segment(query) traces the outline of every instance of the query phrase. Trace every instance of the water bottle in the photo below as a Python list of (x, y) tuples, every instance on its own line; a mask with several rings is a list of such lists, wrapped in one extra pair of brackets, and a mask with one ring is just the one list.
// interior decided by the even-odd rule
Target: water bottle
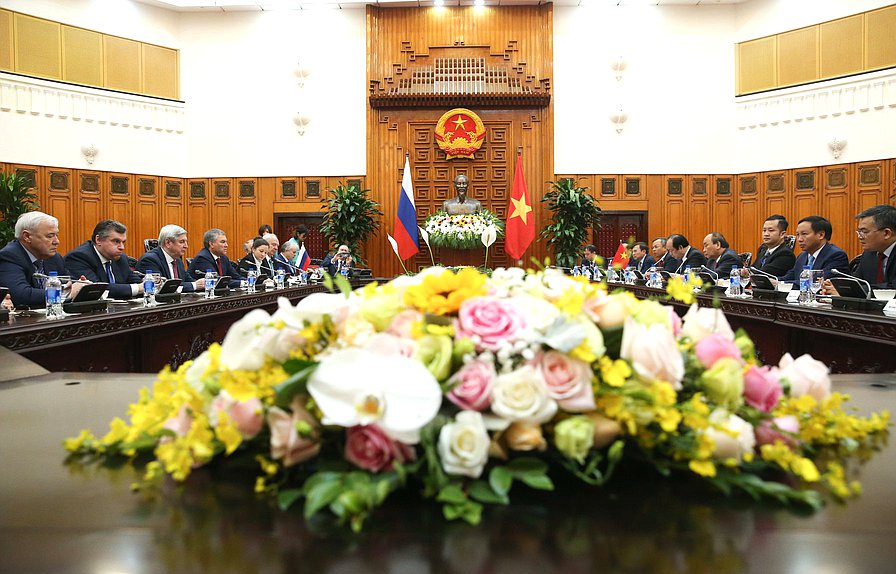
[(737, 266), (734, 266), (730, 273), (730, 280), (728, 294), (732, 297), (739, 297), (743, 294), (741, 283), (741, 279), (739, 269)]
[(647, 287), (660, 287), (657, 283), (658, 272), (655, 266), (651, 266), (648, 271), (647, 278), (648, 276)]
[(590, 282), (593, 278), (593, 272), (592, 267), (588, 267), (584, 266), (583, 265), (581, 275), (585, 278)]
[(155, 284), (154, 271), (148, 270), (144, 276), (143, 281), (144, 294), (143, 301), (143, 307), (152, 307), (156, 306), (155, 293)]
[(582, 275), (582, 267), (578, 266), (574, 266), (571, 271), (571, 275), (575, 277)]
[(215, 297), (214, 293), (215, 279), (214, 273), (211, 269), (207, 269), (205, 276), (205, 290), (204, 299), (211, 299)]
[(49, 276), (45, 282), (46, 315), (48, 319), (55, 319), (62, 318), (64, 314), (62, 308), (62, 285), (60, 280), (56, 271), (50, 271)]
[(689, 284), (691, 271), (691, 266), (687, 265), (684, 269), (684, 282)]
[(285, 275), (285, 271), (282, 269), (278, 269), (275, 276), (276, 286), (277, 289), (283, 289), (284, 287)]
[(254, 269), (249, 269), (247, 275), (247, 293), (254, 294), (256, 290), (257, 271)]
[(345, 278), (348, 279), (348, 278), (350, 271), (350, 267), (346, 264), (344, 263), (341, 268), (340, 271), (341, 275)]
[(811, 287), (811, 278), (812, 276), (810, 266), (806, 265), (805, 264), (799, 278), (799, 287), (800, 291), (798, 299), (798, 303), (802, 305), (808, 305), (813, 301), (814, 297)]
[(627, 284), (634, 284), (634, 275), (633, 271), (629, 268), (625, 268), (623, 272), (624, 274), (624, 283)]

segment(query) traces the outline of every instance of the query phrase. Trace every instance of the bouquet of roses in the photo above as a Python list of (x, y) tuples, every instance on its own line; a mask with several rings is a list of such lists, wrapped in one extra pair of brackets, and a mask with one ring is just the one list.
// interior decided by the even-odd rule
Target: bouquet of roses
[(471, 214), (450, 215), (442, 210), (430, 216), (424, 221), (423, 228), (428, 235), (430, 244), (435, 247), (444, 247), (456, 249), (474, 249), (482, 247), (482, 235), (488, 231), (493, 231), (496, 238), (504, 237), (504, 222), (493, 213), (487, 210), (480, 210), (479, 212)]
[[(401, 276), (386, 284), (311, 295), (293, 306), (283, 299), (274, 315), (256, 309), (232, 326), (225, 339), (174, 372), (166, 369), (129, 409), (130, 422), (114, 419), (106, 436), (97, 437), (86, 431), (66, 442), (67, 450), (83, 456), (129, 456), (152, 452), (144, 478), (147, 484), (168, 475), (183, 481), (194, 468), (231, 457), (247, 457), (258, 469), (255, 491), (275, 495), (283, 509), (303, 498), (306, 517), (327, 509), (359, 530), (365, 518), (395, 490), (411, 484), (443, 504), (445, 518), (478, 522), (484, 504), (507, 504), (514, 483), (551, 490), (553, 472), (568, 472), (591, 485), (604, 485), (622, 459), (638, 459), (664, 475), (677, 470), (707, 481), (724, 491), (741, 490), (751, 495), (816, 507), (822, 503), (816, 484), (843, 498), (857, 493), (859, 485), (847, 478), (844, 455), (888, 428), (888, 412), (863, 418), (846, 413), (841, 406), (848, 398), (831, 391), (827, 367), (808, 356), (784, 357), (778, 366), (759, 366), (749, 337), (733, 333), (720, 310), (693, 306), (681, 320), (671, 307), (551, 270), (497, 269), (490, 278), (472, 268), (453, 271), (433, 267), (415, 276)], [(674, 280), (670, 293), (692, 293)], [(822, 446), (835, 453), (821, 458)]]

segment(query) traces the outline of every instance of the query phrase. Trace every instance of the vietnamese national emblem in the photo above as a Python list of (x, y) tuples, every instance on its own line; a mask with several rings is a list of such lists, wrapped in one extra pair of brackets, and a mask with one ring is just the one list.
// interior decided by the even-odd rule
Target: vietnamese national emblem
[(478, 115), (468, 109), (457, 108), (447, 112), (441, 116), (435, 129), (435, 137), (440, 148), (445, 152), (448, 160), (456, 157), (473, 158), (474, 153), (481, 147), (485, 137), (485, 127)]

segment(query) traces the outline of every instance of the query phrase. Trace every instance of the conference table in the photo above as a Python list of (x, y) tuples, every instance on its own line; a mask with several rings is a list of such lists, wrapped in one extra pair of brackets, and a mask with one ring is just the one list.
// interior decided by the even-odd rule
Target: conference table
[[(0, 384), (0, 573), (260, 573), (293, 572), (335, 573), (474, 573), (709, 572), (801, 573), (840, 572), (877, 574), (892, 571), (896, 560), (896, 450), (885, 445), (857, 470), (864, 494), (844, 504), (833, 502), (814, 514), (739, 498), (728, 500), (707, 486), (682, 477), (663, 478), (643, 466), (622, 467), (609, 486), (594, 489), (566, 479), (561, 471), (551, 473), (558, 490), (541, 493), (516, 484), (511, 492), (512, 505), (486, 508), (479, 526), (444, 521), (439, 506), (418, 496), (419, 484), (393, 497), (369, 519), (365, 531), (357, 535), (324, 515), (306, 522), (300, 504), (285, 512), (253, 494), (253, 475), (219, 467), (197, 469), (182, 486), (166, 481), (156, 493), (132, 492), (130, 486), (142, 473), (131, 464), (88, 464), (67, 460), (61, 442), (86, 427), (99, 434), (137, 398), (138, 389), (153, 382), (151, 374), (49, 373), (38, 366), (19, 365), (19, 377)], [(849, 393), (862, 414), (885, 408), (896, 412), (896, 375), (835, 375), (834, 389)], [(0, 362), (12, 352), (0, 348)]]
[[(733, 298), (722, 295), (702, 294), (695, 298), (699, 307), (716, 307), (721, 308), (733, 329), (743, 328), (751, 337), (763, 362), (776, 364), (787, 351), (794, 357), (807, 353), (827, 364), (833, 373), (896, 373), (896, 318), (884, 315), (881, 311), (861, 311), (834, 309), (829, 305), (810, 307), (784, 301), (767, 301), (750, 298)], [(666, 298), (665, 289), (619, 283), (610, 285), (610, 289), (625, 289), (639, 298)], [(669, 301), (682, 316), (690, 306), (676, 301)]]

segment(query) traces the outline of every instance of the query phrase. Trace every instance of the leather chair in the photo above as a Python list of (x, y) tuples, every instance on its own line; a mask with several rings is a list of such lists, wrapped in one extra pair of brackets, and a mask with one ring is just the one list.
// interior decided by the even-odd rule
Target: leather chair
[(795, 246), (796, 242), (796, 238), (795, 235), (785, 235), (783, 245), (786, 245), (789, 249), (793, 250)]
[(753, 254), (750, 252), (746, 252), (742, 253), (739, 253), (738, 256), (741, 259), (742, 267), (747, 268), (750, 266), (752, 260)]
[(158, 239), (154, 238), (149, 239), (144, 239), (143, 242), (145, 252), (148, 252), (155, 248), (159, 245)]
[(849, 273), (854, 275), (858, 269), (863, 255), (861, 253), (858, 255), (849, 262)]

